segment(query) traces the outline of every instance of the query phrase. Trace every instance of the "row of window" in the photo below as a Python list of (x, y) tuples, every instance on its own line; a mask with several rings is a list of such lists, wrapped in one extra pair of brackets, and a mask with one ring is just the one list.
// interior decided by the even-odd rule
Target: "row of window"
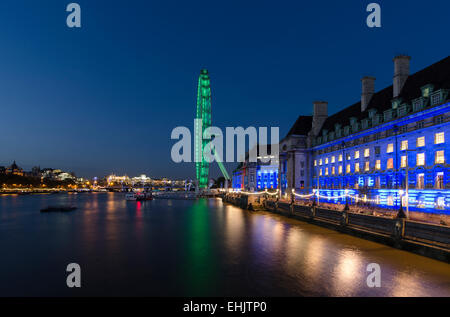
[[(373, 140), (379, 140), (385, 137), (389, 137), (395, 135), (394, 128), (389, 130), (383, 131), (373, 134), (364, 136), (364, 137), (345, 142), (347, 147), (355, 146), (359, 144), (367, 143)], [(413, 130), (413, 128), (417, 130), (425, 128), (425, 120), (415, 122), (415, 127), (412, 128), (410, 125), (406, 124), (398, 127), (398, 132), (401, 134), (406, 133)], [(440, 115), (432, 118), (432, 124), (442, 124), (445, 120), (444, 115)], [(325, 153), (334, 151), (339, 149), (340, 145), (336, 145), (325, 149), (319, 150), (319, 155)], [(319, 137), (319, 142), (315, 142), (315, 144), (320, 144), (325, 143), (334, 139), (330, 136), (330, 140), (327, 139), (327, 135), (323, 135), (325, 136)]]
[[(441, 144), (445, 143), (445, 136), (444, 132), (438, 132), (440, 133), (435, 133), (434, 138), (434, 144)], [(421, 136), (416, 139), (416, 147), (425, 147), (425, 137)], [(408, 140), (401, 141), (400, 150), (404, 151), (408, 149)], [(387, 144), (386, 153), (394, 153), (394, 143)], [(370, 157), (370, 148), (366, 148), (364, 151), (364, 157)], [(354, 159), (360, 159), (360, 151), (358, 150), (354, 152)], [(380, 154), (380, 151), (379, 147), (375, 147), (375, 154)], [(331, 156), (331, 163), (335, 163), (335, 156)], [(329, 164), (329, 159), (327, 156), (325, 159), (325, 164)], [(342, 154), (340, 154), (338, 159), (340, 163), (342, 160)], [(323, 165), (323, 159), (319, 159), (319, 165)], [(317, 160), (314, 160), (314, 166), (317, 166)], [(351, 158), (349, 154), (347, 156), (347, 161)]]
[[(435, 152), (435, 157), (434, 164), (445, 164), (445, 155), (444, 150), (439, 150)], [(417, 153), (416, 158), (416, 166), (425, 166), (426, 162), (425, 153)], [(401, 167), (404, 168), (409, 166), (406, 154), (405, 156), (401, 156)], [(393, 158), (388, 158), (386, 166), (387, 169), (394, 169), (394, 163)], [(375, 165), (375, 170), (381, 170), (381, 160), (376, 160)], [(364, 171), (370, 171), (370, 161), (366, 161), (364, 164)], [(354, 173), (360, 172), (360, 163), (355, 163), (354, 168)], [(351, 164), (346, 164), (346, 173), (351, 173)], [(331, 166), (331, 175), (336, 175), (336, 170), (335, 166)], [(338, 174), (342, 174), (342, 165), (338, 165)], [(329, 169), (327, 166), (325, 169), (325, 175), (329, 175)], [(323, 176), (323, 170), (321, 167), (319, 170), (319, 176)]]
[[(339, 186), (331, 186), (327, 183), (321, 184), (322, 188), (330, 188), (351, 186), (357, 189), (363, 186), (377, 188), (381, 188), (381, 180), (380, 175), (374, 178), (368, 177), (364, 179), (360, 179), (353, 184), (355, 185), (349, 185), (347, 182), (347, 185), (343, 184), (340, 182)], [(438, 172), (435, 174), (433, 188), (438, 189), (445, 189), (444, 182), (444, 172)], [(425, 180), (425, 173), (419, 173), (416, 175), (415, 188), (418, 189), (426, 189)], [(405, 181), (405, 177), (402, 176), (401, 184), (400, 188), (404, 188), (406, 184)], [(411, 188), (411, 179), (409, 182)]]

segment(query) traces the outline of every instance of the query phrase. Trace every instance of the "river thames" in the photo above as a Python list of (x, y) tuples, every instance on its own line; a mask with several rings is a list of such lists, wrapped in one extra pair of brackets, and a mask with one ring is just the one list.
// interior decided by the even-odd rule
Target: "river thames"
[[(201, 199), (196, 201), (158, 200), (139, 202), (126, 201), (121, 193), (68, 194), (15, 196), (0, 196), (0, 296), (450, 296), (450, 264), (417, 255), (313, 225), (266, 212), (250, 212), (224, 203), (219, 199)], [(81, 266), (81, 288), (67, 288), (66, 283), (66, 265), (74, 262)], [(366, 281), (368, 274), (366, 268), (369, 263), (378, 263), (381, 268), (381, 288), (368, 288)], [(40, 213), (40, 209), (52, 204), (74, 204), (79, 209), (69, 213)]]

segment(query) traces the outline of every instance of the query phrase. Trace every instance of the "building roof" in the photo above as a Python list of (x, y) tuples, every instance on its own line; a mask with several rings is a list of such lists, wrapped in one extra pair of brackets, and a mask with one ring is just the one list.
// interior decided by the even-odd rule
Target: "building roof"
[(12, 170), (16, 170), (20, 169), (17, 165), (15, 161), (13, 163), (9, 168)]
[[(409, 102), (416, 98), (421, 97), (421, 87), (431, 83), (434, 87), (434, 91), (441, 89), (450, 89), (450, 55), (442, 60), (428, 67), (409, 76), (406, 81), (398, 97), (402, 99), (402, 102)], [(384, 111), (392, 108), (393, 90), (392, 85), (375, 93), (372, 97), (365, 111), (361, 113), (361, 101), (349, 106), (342, 110), (328, 117), (324, 123), (321, 130), (325, 129), (329, 131), (334, 131), (336, 122), (343, 127), (350, 124), (349, 118), (354, 117), (360, 120), (369, 117), (368, 112), (371, 109), (376, 109), (378, 114), (382, 114)]]
[(304, 135), (306, 136), (308, 134), (312, 127), (312, 123), (313, 117), (311, 116), (304, 116), (300, 115), (297, 119), (293, 126), (291, 128), (286, 136), (287, 137), (291, 135)]
[[(271, 155), (272, 155), (271, 145), (273, 144), (269, 143), (267, 144), (266, 145), (266, 150), (268, 152), (264, 154)], [(257, 143), (255, 146), (256, 148), (257, 156), (259, 156), (261, 155), (260, 150), (260, 146), (264, 144), (261, 144)], [(245, 159), (246, 161), (249, 157), (249, 151), (246, 151), (245, 155)]]

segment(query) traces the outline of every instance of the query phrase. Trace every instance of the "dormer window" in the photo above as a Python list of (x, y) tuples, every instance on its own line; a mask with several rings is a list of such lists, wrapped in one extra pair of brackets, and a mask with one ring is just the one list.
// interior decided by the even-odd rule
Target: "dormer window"
[(384, 111), (384, 121), (386, 122), (392, 119), (393, 118), (392, 114), (392, 110), (388, 109), (389, 110)]
[(371, 109), (368, 111), (369, 117), (369, 118), (373, 118), (375, 115), (377, 111), (376, 109)]
[(441, 92), (439, 91), (436, 92), (431, 95), (431, 106), (434, 106), (439, 104), (440, 102), (441, 104)]
[(382, 123), (382, 115), (380, 114), (376, 114), (373, 119), (373, 121), (372, 121), (374, 126)]
[(399, 98), (392, 100), (392, 109), (397, 109), (399, 107), (401, 103), (401, 99)]
[(329, 137), (330, 141), (333, 140), (334, 140), (335, 134), (334, 132), (330, 132)]
[(412, 103), (413, 107), (413, 111), (415, 112), (421, 110), (424, 106), (424, 102), (423, 97), (419, 97), (421, 98), (414, 99)]
[(421, 89), (422, 93), (422, 97), (427, 98), (428, 98), (433, 91), (434, 88), (432, 84), (430, 84), (423, 86)]
[(408, 110), (408, 105), (406, 104), (401, 105), (397, 110), (397, 114), (398, 116), (399, 117), (403, 116), (407, 114), (409, 109)]
[(362, 128), (365, 129), (369, 128), (369, 120), (370, 119), (366, 118), (362, 120)]
[(344, 134), (345, 136), (349, 135), (350, 127), (349, 126), (345, 126), (344, 129)]

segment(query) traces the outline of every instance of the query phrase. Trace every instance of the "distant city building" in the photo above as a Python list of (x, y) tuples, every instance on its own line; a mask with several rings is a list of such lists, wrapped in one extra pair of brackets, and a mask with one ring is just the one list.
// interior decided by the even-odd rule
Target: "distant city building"
[(6, 174), (10, 174), (14, 175), (23, 176), (24, 174), (23, 169), (18, 166), (14, 160), (13, 164), (6, 168), (5, 172)]
[(63, 172), (57, 174), (56, 178), (61, 181), (76, 181), (77, 178), (71, 173)]
[(109, 184), (114, 183), (127, 184), (131, 184), (131, 179), (126, 175), (122, 176), (118, 176), (114, 174), (112, 174), (107, 177), (107, 180)]
[(50, 168), (44, 168), (41, 172), (41, 178), (44, 179), (53, 179), (55, 178), (55, 174), (53, 172), (54, 170)]
[(186, 180), (175, 180), (171, 182), (173, 183), (172, 184), (175, 186), (179, 187), (183, 187), (188, 183), (190, 182)]
[[(292, 188), (300, 192), (311, 193), (313, 189), (321, 189), (321, 195), (341, 197), (345, 189), (349, 189), (364, 199), (369, 199), (377, 205), (391, 207), (400, 205), (400, 196), (405, 206), (406, 197), (402, 194), (408, 183), (410, 208), (421, 210), (443, 209), (450, 207), (450, 151), (446, 145), (449, 137), (450, 125), (450, 56), (412, 75), (409, 74), (410, 64), (410, 56), (396, 56), (394, 60), (394, 84), (375, 93), (375, 77), (362, 77), (361, 100), (328, 117), (327, 102), (314, 102), (313, 116), (300, 116), (288, 135), (280, 143), (280, 177), (282, 193), (291, 194)], [(339, 198), (329, 201), (343, 203)]]
[(141, 175), (137, 177), (134, 177), (131, 179), (133, 183), (150, 184), (152, 180), (150, 179), (152, 178), (148, 177), (144, 174)]
[(33, 167), (30, 173), (30, 176), (35, 177), (40, 177), (42, 176), (40, 167), (38, 166), (34, 166), (36, 167)]
[(40, 174), (42, 180), (47, 179), (59, 181), (68, 181), (66, 180), (76, 181), (77, 179), (74, 173), (65, 172), (60, 169), (45, 168), (38, 172), (39, 167), (34, 167), (31, 173), (31, 174), (35, 175)]

